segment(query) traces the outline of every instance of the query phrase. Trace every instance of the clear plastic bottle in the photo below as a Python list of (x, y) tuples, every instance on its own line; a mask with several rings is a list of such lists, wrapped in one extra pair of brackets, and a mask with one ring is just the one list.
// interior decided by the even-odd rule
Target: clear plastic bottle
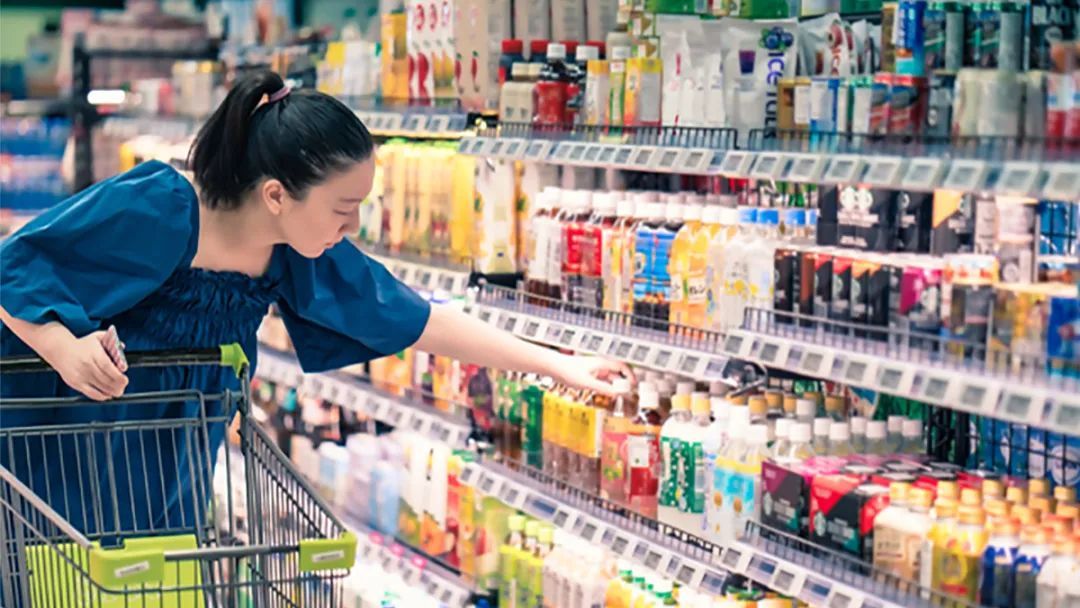
[(1076, 574), (1080, 564), (1077, 560), (1077, 552), (1080, 548), (1080, 540), (1066, 536), (1059, 536), (1054, 539), (1051, 554), (1043, 565), (1037, 580), (1036, 601), (1035, 608), (1064, 608), (1074, 604), (1068, 604), (1065, 594), (1070, 579), (1077, 578)]
[(614, 404), (611, 414), (605, 419), (602, 443), (600, 489), (602, 498), (620, 505), (626, 504), (627, 444), (632, 418), (635, 413), (632, 399), (628, 394), (630, 390), (629, 380), (620, 378), (613, 381), (613, 387), (619, 395), (614, 400)]
[(669, 302), (670, 302), (669, 318), (671, 325), (671, 333), (685, 333), (690, 327), (690, 299), (691, 261), (694, 243), (702, 226), (702, 204), (681, 204), (683, 213), (681, 226), (675, 236), (670, 251), (670, 258), (668, 268), (670, 280)]
[(931, 519), (931, 525), (920, 551), (920, 570), (919, 581), (921, 587), (941, 592), (941, 571), (938, 565), (944, 557), (946, 544), (955, 527), (957, 506), (955, 499), (942, 496), (940, 492), (941, 488), (939, 483), (939, 494), (930, 513)]
[(925, 453), (925, 448), (922, 433), (922, 421), (914, 419), (906, 419), (903, 424), (902, 430), (903, 442), (902, 452), (907, 454), (918, 455)]
[(903, 445), (903, 425), (906, 419), (904, 416), (890, 415), (887, 419), (887, 440), (888, 452), (893, 454), (901, 452)]
[(756, 395), (748, 398), (748, 406), (751, 420), (751, 424), (761, 424), (766, 426), (767, 430), (767, 440), (773, 436), (774, 430), (774, 420), (769, 417), (768, 405), (764, 395)]
[(703, 531), (705, 519), (705, 506), (707, 494), (705, 483), (707, 471), (704, 445), (708, 437), (711, 422), (709, 396), (704, 392), (694, 392), (691, 396), (691, 418), (686, 427), (683, 442), (676, 500), (679, 511), (679, 528), (696, 535)]
[(729, 414), (729, 427), (727, 444), (714, 461), (711, 479), (712, 498), (708, 502), (706, 515), (708, 530), (708, 538), (719, 544), (729, 542), (734, 537), (730, 519), (726, 519), (724, 508), (729, 499), (728, 493), (728, 477), (733, 474), (738, 462), (744, 457), (746, 449), (746, 436), (750, 423), (750, 412), (747, 406), (732, 402)]
[[(873, 519), (873, 534), (872, 557), (874, 566), (883, 572), (898, 573), (914, 564), (914, 556), (907, 555), (908, 543), (904, 542), (907, 535), (904, 522), (910, 515), (908, 508), (907, 494), (912, 486), (907, 482), (892, 482), (889, 487), (889, 504)], [(905, 579), (915, 578), (909, 574)]]
[(581, 266), (582, 284), (582, 303), (593, 309), (602, 309), (605, 301), (605, 268), (610, 268), (610, 261), (606, 259), (609, 247), (608, 243), (612, 237), (612, 231), (616, 221), (617, 193), (604, 191), (592, 193), (592, 214), (584, 229), (582, 241)]
[(852, 441), (852, 445), (858, 455), (866, 452), (866, 445), (867, 439), (866, 434), (868, 421), (865, 417), (855, 416), (850, 418), (849, 422), (851, 431)]
[(811, 399), (801, 398), (796, 400), (796, 419), (802, 422), (812, 424), (816, 416), (817, 410), (817, 404)]
[(1017, 551), (1013, 566), (1014, 588), (1012, 606), (1028, 608), (1034, 607), (1037, 593), (1037, 581), (1043, 567), (1050, 554), (1049, 532), (1047, 528), (1040, 525), (1030, 525), (1022, 528), (1020, 532), (1020, 545)]
[(724, 280), (724, 296), (721, 301), (720, 310), (723, 321), (720, 331), (726, 331), (742, 324), (745, 307), (750, 295), (748, 261), (746, 254), (748, 247), (756, 237), (756, 209), (747, 207), (738, 209), (738, 231), (724, 248), (722, 276)]
[(752, 520), (756, 521), (760, 520), (761, 492), (761, 470), (762, 462), (769, 457), (767, 444), (768, 440), (768, 428), (761, 424), (752, 424), (749, 429), (746, 451), (738, 461), (733, 474), (728, 477), (728, 499), (724, 504), (723, 511), (727, 516), (728, 521), (733, 523), (732, 540), (744, 538), (747, 522)]
[(842, 397), (837, 395), (830, 395), (825, 397), (825, 407), (826, 415), (836, 421), (843, 421), (847, 419), (844, 409), (844, 401)]
[(777, 421), (774, 429), (775, 433), (775, 437), (770, 449), (770, 453), (773, 459), (778, 459), (780, 455), (786, 453), (790, 448), (790, 429), (797, 422), (791, 418), (784, 418)]
[(660, 436), (662, 417), (659, 411), (659, 396), (656, 391), (640, 391), (638, 412), (631, 425), (630, 435), (627, 441), (628, 450), (627, 502), (630, 509), (646, 517), (656, 519), (660, 472)]
[(677, 393), (672, 399), (672, 412), (663, 425), (660, 434), (661, 471), (658, 504), (658, 518), (661, 523), (678, 527), (680, 523), (679, 508), (680, 475), (684, 454), (684, 445), (691, 421), (691, 399), (692, 383), (680, 383)]
[(758, 310), (771, 311), (773, 307), (775, 284), (774, 276), (775, 252), (780, 243), (779, 226), (779, 209), (758, 209), (757, 216), (757, 226), (759, 238), (753, 241), (747, 250), (750, 297), (747, 304)]
[(726, 327), (726, 311), (724, 307), (727, 301), (726, 284), (726, 277), (724, 273), (727, 248), (737, 234), (738, 212), (733, 206), (721, 206), (717, 213), (719, 226), (709, 244), (707, 265), (708, 287), (710, 293), (706, 327), (715, 331), (723, 331)]
[(728, 442), (729, 421), (731, 405), (726, 398), (719, 396), (714, 396), (709, 398), (712, 412), (712, 422), (706, 430), (706, 435), (702, 442), (702, 447), (705, 459), (704, 468), (705, 515), (702, 525), (702, 538), (707, 537), (709, 526), (709, 513), (712, 506), (713, 490), (713, 485), (712, 481), (717, 459), (726, 447)]
[[(562, 245), (562, 292), (564, 300), (572, 305), (584, 304), (584, 281), (582, 273), (583, 246), (590, 215), (592, 193), (587, 190), (571, 190), (563, 192), (567, 207), (562, 227), (563, 232)], [(571, 306), (571, 310), (577, 310), (577, 306)]]
[(840, 422), (833, 420), (829, 427), (829, 432), (828, 455), (840, 457), (852, 456), (855, 452), (850, 440), (850, 430), (847, 422)]
[(825, 417), (819, 417), (814, 419), (813, 424), (813, 446), (816, 453), (823, 454), (828, 454), (829, 438), (829, 432), (833, 422), (831, 418)]
[(794, 422), (789, 431), (789, 444), (787, 450), (783, 453), (778, 454), (776, 458), (779, 463), (786, 464), (791, 464), (803, 462), (817, 455), (812, 446), (812, 429), (810, 424), (799, 422)]
[[(637, 203), (642, 193), (626, 193), (616, 205), (616, 220), (611, 232), (611, 238), (607, 241), (608, 249), (605, 260), (611, 265), (606, 269), (609, 273), (604, 292), (604, 309), (617, 313), (628, 314), (632, 312), (634, 263), (634, 234), (633, 227), (636, 221), (635, 214)], [(621, 317), (618, 321), (625, 321)]]
[[(558, 196), (549, 188), (545, 188), (535, 198), (535, 211), (528, 225), (527, 259), (528, 263), (525, 286), (527, 294), (544, 298), (550, 297), (547, 277), (551, 229), (548, 225), (555, 221), (553, 217), (554, 205), (553, 196)], [(540, 303), (540, 299), (531, 299), (532, 303)]]
[(1012, 569), (1020, 543), (1018, 521), (1005, 517), (997, 517), (990, 522), (988, 542), (982, 558), (980, 588), (979, 598), (982, 605), (997, 608), (1011, 607), (1013, 599), (1013, 576)]
[(654, 307), (651, 327), (664, 331), (668, 331), (671, 314), (672, 285), (670, 271), (672, 251), (676, 236), (684, 224), (684, 207), (683, 198), (680, 193), (668, 193), (663, 195), (665, 221), (656, 234), (655, 250), (653, 267), (654, 285), (656, 292), (656, 306)]
[(890, 453), (887, 441), (886, 424), (884, 421), (879, 421), (876, 420), (867, 422), (867, 428), (866, 453), (874, 455), (886, 455)]

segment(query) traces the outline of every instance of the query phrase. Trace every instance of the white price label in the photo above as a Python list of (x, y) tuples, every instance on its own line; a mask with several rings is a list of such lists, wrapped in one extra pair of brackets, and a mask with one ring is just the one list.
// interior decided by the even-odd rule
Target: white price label
[(944, 188), (964, 192), (971, 192), (982, 189), (986, 181), (988, 170), (988, 165), (984, 160), (958, 159), (952, 161), (944, 182)]
[(1037, 187), (1042, 174), (1040, 164), (1033, 162), (1019, 162), (1012, 161), (1004, 163), (993, 190), (999, 194), (1023, 196), (1037, 195)]

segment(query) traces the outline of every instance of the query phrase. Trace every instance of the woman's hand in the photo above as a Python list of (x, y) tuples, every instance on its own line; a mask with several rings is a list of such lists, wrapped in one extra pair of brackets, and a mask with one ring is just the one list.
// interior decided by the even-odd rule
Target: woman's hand
[(553, 362), (550, 374), (556, 381), (576, 389), (588, 390), (613, 397), (618, 395), (611, 381), (621, 376), (629, 379), (632, 387), (634, 383), (634, 376), (629, 366), (620, 361), (610, 360), (598, 357), (586, 356), (561, 355)]
[(121, 396), (128, 383), (128, 379), (110, 356), (103, 341), (107, 335), (103, 330), (80, 338), (74, 338), (50, 350), (48, 354), (38, 353), (54, 368), (69, 387), (96, 401), (102, 401)]

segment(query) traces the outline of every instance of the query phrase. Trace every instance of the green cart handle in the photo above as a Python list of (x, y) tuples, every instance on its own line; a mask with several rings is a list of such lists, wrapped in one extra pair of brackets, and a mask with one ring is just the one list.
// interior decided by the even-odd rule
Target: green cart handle
[[(141, 351), (124, 352), (129, 367), (159, 367), (215, 365), (232, 368), (239, 377), (250, 361), (239, 344), (231, 343), (214, 348)], [(28, 373), (52, 371), (52, 367), (42, 359), (35, 355), (0, 357), (0, 374), (15, 373)]]

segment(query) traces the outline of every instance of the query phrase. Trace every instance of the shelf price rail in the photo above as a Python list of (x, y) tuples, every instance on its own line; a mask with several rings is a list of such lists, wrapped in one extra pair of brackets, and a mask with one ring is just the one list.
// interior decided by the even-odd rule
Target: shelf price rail
[(1022, 424), (1072, 436), (1080, 435), (1080, 378), (1048, 374), (1046, 368), (1069, 363), (1038, 357), (988, 356), (985, 345), (943, 339), (925, 334), (916, 334), (892, 328), (874, 328), (791, 313), (748, 309), (742, 327), (728, 332), (720, 348), (728, 357), (757, 362), (764, 366), (910, 398), (945, 408)]

